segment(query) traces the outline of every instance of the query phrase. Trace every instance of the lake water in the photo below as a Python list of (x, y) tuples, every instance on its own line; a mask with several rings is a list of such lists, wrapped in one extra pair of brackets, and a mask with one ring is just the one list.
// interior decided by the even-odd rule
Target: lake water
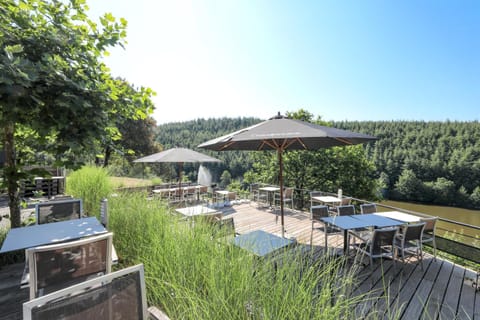
[(480, 210), (472, 210), (452, 207), (431, 205), (426, 205), (395, 201), (383, 201), (380, 203), (387, 205), (408, 210), (435, 216), (438, 216), (443, 218), (460, 222), (480, 227)]

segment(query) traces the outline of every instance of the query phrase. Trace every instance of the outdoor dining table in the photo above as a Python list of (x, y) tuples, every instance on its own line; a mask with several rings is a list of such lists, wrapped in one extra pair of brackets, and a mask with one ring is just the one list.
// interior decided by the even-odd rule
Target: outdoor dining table
[(204, 214), (209, 214), (217, 212), (217, 210), (211, 208), (206, 206), (200, 205), (195, 205), (197, 206), (192, 206), (183, 208), (179, 208), (175, 209), (176, 211), (177, 212), (187, 217), (191, 217)]
[[(223, 201), (224, 205), (225, 204), (230, 200), (230, 197), (235, 195), (235, 192), (227, 190), (216, 190), (215, 193), (221, 197)], [(216, 196), (217, 200), (216, 202), (219, 202), (218, 199)]]
[(264, 257), (275, 252), (276, 251), (294, 244), (296, 240), (281, 237), (261, 230), (257, 230), (244, 234), (238, 236), (233, 239), (233, 244), (253, 254), (258, 257)]
[(352, 215), (352, 217), (356, 219), (370, 224), (370, 227), (379, 228), (389, 227), (402, 225), (405, 223), (404, 222), (379, 215), (373, 214), (358, 214), (356, 215)]
[(414, 215), (398, 211), (389, 211), (385, 212), (377, 212), (373, 214), (400, 221), (407, 223), (416, 223), (421, 221), (421, 217)]
[[(350, 230), (366, 228), (381, 228), (391, 226), (398, 226), (404, 224), (403, 222), (396, 220), (377, 215), (369, 214), (361, 214), (357, 215), (337, 216), (330, 217), (326, 217), (320, 218), (324, 223), (340, 229), (343, 231), (344, 242), (343, 245), (343, 251), (345, 255), (348, 251), (348, 231)], [(325, 231), (325, 247), (327, 248), (328, 233)]]
[(265, 187), (261, 187), (257, 190), (262, 191), (263, 191), (267, 192), (267, 196), (270, 207), (272, 207), (273, 200), (274, 196), (274, 192), (276, 192), (280, 191), (280, 189), (279, 187), (267, 186)]
[(83, 218), (57, 222), (42, 224), (10, 229), (3, 243), (0, 253), (2, 253), (56, 243), (75, 240), (82, 238), (107, 232), (107, 229), (98, 221), (96, 217), (86, 217), (88, 218)]
[(312, 200), (323, 203), (324, 204), (331, 205), (335, 205), (340, 203), (341, 201), (341, 199), (337, 197), (331, 196), (314, 196), (316, 197), (312, 197)]

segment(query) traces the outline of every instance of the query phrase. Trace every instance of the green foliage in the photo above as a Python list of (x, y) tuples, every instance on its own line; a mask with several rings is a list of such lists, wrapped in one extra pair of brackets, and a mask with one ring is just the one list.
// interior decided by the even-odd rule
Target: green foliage
[(473, 204), (474, 206), (479, 207), (480, 207), (480, 186), (479, 186), (475, 188), (470, 196), (470, 200)]
[[(196, 146), (208, 140), (233, 132), (260, 122), (261, 120), (257, 118), (220, 118), (218, 119), (200, 119), (178, 123), (171, 123), (159, 125), (156, 137), (156, 141), (166, 149), (174, 147), (183, 147), (192, 149), (212, 156), (223, 161), (219, 163), (205, 163), (203, 164), (211, 173), (214, 182), (219, 182), (221, 175), (225, 170), (229, 171), (233, 179), (242, 178), (245, 171), (251, 167), (252, 161), (250, 157), (251, 152), (243, 151), (216, 152), (205, 150), (198, 150)], [(184, 166), (185, 175), (192, 181), (197, 181), (197, 171), (198, 165), (194, 164), (185, 163)], [(164, 167), (154, 167), (153, 170), (165, 177), (166, 182), (176, 178)]]
[(354, 311), (353, 304), (362, 298), (352, 298), (350, 290), (353, 279), (353, 273), (338, 272), (342, 261), (333, 258), (329, 255), (322, 255), (315, 263), (310, 261), (308, 253), (287, 255), (282, 259), (277, 260), (277, 269), (269, 259), (262, 260), (256, 259), (245, 251), (228, 244), (225, 240), (212, 238), (214, 231), (213, 227), (198, 219), (194, 226), (171, 213), (164, 203), (157, 201), (145, 201), (145, 195), (122, 194), (109, 199), (110, 227), (114, 233), (114, 244), (120, 259), (119, 268), (142, 262), (145, 267), (148, 304), (160, 307), (173, 319), (351, 319)]
[[(124, 80), (113, 79), (102, 59), (110, 46), (123, 45), (127, 22), (123, 19), (117, 20), (110, 14), (103, 15), (99, 25), (87, 18), (88, 7), (84, 1), (0, 0), (0, 15), (3, 19), (0, 28), (0, 126), (3, 130), (1, 137), (6, 151), (6, 168), (4, 178), (8, 185), (13, 227), (21, 225), (18, 208), (18, 182), (23, 172), (22, 165), (36, 162), (39, 158), (53, 166), (64, 166), (70, 168), (78, 168), (97, 154), (106, 146), (119, 137), (119, 132), (116, 126), (120, 120), (145, 118), (154, 109), (149, 97), (155, 93), (149, 88), (135, 89)], [(16, 149), (21, 151), (17, 156)]]
[(111, 195), (113, 188), (107, 170), (101, 167), (85, 166), (82, 168), (73, 172), (67, 177), (66, 193), (83, 200), (83, 204), (84, 212), (90, 216), (99, 216), (100, 212), (100, 201), (104, 198), (106, 198)]
[[(479, 121), (463, 122), (383, 121), (335, 122), (334, 127), (371, 134), (379, 138), (375, 143), (364, 145), (369, 159), (374, 162), (377, 170), (377, 178), (383, 173), (389, 178), (387, 190), (390, 198), (411, 201), (434, 202), (439, 204), (480, 208), (480, 202), (475, 200), (474, 191), (480, 184), (480, 125)], [(406, 182), (407, 169), (410, 176), (412, 185), (408, 186)], [(396, 188), (399, 183), (401, 188)]]
[(412, 169), (405, 169), (399, 179), (395, 186), (396, 197), (404, 200), (416, 198), (419, 195), (423, 193), (422, 183), (416, 176)]
[(229, 184), (230, 186), (231, 180), (232, 182), (232, 177), (229, 171), (225, 170), (222, 174), (220, 178), (220, 187), (222, 188), (226, 188)]

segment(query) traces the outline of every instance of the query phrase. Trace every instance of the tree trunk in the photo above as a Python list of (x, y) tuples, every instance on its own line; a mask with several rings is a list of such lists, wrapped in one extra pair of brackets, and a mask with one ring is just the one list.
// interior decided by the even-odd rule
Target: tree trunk
[(11, 228), (16, 228), (21, 226), (20, 198), (19, 197), (19, 184), (17, 170), (15, 143), (14, 137), (15, 127), (14, 123), (6, 123), (4, 129), (5, 164), (4, 177), (7, 184), (7, 188), (9, 203), (10, 212)]
[(112, 150), (110, 146), (107, 146), (105, 149), (104, 162), (103, 167), (108, 167), (110, 157), (111, 157)]

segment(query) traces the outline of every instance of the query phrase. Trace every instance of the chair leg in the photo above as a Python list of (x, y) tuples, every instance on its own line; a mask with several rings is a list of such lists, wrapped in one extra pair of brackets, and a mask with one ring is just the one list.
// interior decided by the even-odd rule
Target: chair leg
[(436, 242), (435, 237), (433, 237), (433, 241), (432, 242), (434, 250), (434, 261), (436, 261), (436, 250), (437, 250), (436, 246)]
[(311, 231), (310, 242), (310, 246), (312, 246), (313, 240), (313, 222), (312, 225)]
[(423, 251), (422, 244), (419, 240), (419, 247), (418, 249), (420, 254), (419, 259), (419, 261), (421, 265), (421, 269), (423, 272)]

